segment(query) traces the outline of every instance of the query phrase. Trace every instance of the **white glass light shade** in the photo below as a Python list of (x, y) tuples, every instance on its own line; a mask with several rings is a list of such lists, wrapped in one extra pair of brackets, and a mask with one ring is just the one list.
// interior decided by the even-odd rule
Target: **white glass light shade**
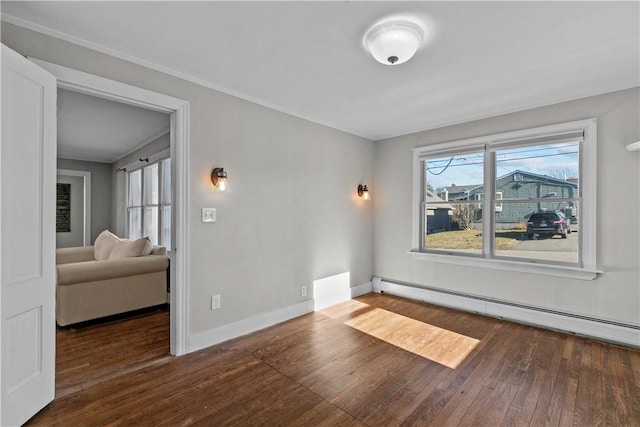
[(211, 174), (211, 182), (219, 191), (223, 192), (227, 190), (227, 179), (228, 175), (226, 171), (222, 168), (214, 168)]
[(640, 151), (640, 141), (637, 141), (626, 146), (626, 149), (630, 152), (636, 151)]
[(386, 65), (399, 65), (409, 60), (415, 54), (421, 43), (423, 38), (423, 31), (419, 26), (411, 22), (406, 21), (385, 23), (372, 27), (367, 33), (365, 37), (365, 43), (366, 47), (375, 59), (379, 62)]

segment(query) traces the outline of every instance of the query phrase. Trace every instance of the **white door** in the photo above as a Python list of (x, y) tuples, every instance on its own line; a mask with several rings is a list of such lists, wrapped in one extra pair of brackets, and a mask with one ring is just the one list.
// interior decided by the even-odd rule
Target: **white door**
[(54, 77), (2, 44), (0, 184), (0, 264), (1, 382), (0, 426), (21, 425), (54, 399), (55, 383), (55, 194), (56, 172), (56, 81)]

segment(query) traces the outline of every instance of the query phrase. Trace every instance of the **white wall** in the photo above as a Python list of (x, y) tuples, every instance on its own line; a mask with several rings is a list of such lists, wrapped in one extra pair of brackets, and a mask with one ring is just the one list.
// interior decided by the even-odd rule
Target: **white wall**
[[(557, 310), (640, 325), (640, 189), (640, 154), (626, 152), (625, 145), (639, 139), (639, 92), (637, 88), (560, 104), (399, 137), (377, 142), (375, 156), (375, 176), (374, 271), (377, 276)], [(574, 280), (437, 263), (414, 258), (407, 252), (411, 249), (412, 148), (425, 145), (581, 119), (596, 117), (598, 121), (598, 196), (597, 260), (604, 273), (592, 281)]]
[[(311, 297), (300, 297), (300, 286), (305, 285), (312, 296), (312, 281), (336, 274), (349, 272), (352, 286), (369, 282), (373, 271), (372, 204), (361, 202), (355, 195), (357, 184), (371, 182), (373, 177), (374, 142), (281, 113), (157, 72), (65, 42), (8, 24), (2, 23), (2, 42), (20, 53), (189, 101), (191, 114), (189, 192), (189, 259), (190, 334), (196, 333), (297, 304)], [(212, 167), (222, 166), (228, 171), (231, 190), (228, 194), (216, 194), (208, 178)], [(200, 223), (201, 207), (215, 207), (218, 211), (218, 222), (213, 224)], [(221, 294), (222, 309), (209, 311), (210, 294)]]
[(57, 158), (57, 168), (81, 171), (91, 171), (91, 192), (92, 196), (91, 201), (91, 236), (90, 241), (92, 245), (99, 233), (110, 227), (112, 203), (111, 197), (112, 191), (112, 184), (111, 180), (112, 170), (111, 164), (96, 162)]

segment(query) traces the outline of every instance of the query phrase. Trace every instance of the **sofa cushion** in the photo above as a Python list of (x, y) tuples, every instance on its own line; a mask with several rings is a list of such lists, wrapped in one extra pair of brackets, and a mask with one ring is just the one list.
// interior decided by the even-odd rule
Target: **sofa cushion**
[(96, 261), (87, 261), (57, 265), (57, 285), (62, 286), (88, 282), (94, 282), (122, 277), (133, 276), (162, 271), (166, 271), (170, 260), (166, 256), (158, 255), (151, 255), (142, 257), (129, 257), (116, 260)]
[(145, 237), (134, 240), (126, 240), (122, 239), (118, 242), (115, 245), (111, 251), (108, 258), (110, 260), (120, 259), (130, 257), (137, 257), (145, 255), (145, 251), (151, 246), (149, 239)]
[(109, 259), (110, 254), (113, 248), (122, 240), (108, 230), (104, 230), (96, 239), (94, 245), (94, 257), (96, 261), (101, 261)]

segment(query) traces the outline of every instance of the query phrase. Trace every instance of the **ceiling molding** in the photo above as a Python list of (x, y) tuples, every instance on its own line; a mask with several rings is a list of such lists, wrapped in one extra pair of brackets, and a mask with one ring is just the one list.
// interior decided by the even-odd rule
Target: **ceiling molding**
[(125, 153), (121, 155), (111, 163), (116, 163), (125, 157), (131, 154), (159, 138), (169, 133), (171, 128), (167, 128), (147, 138), (135, 145), (132, 149)]
[[(409, 135), (420, 132), (519, 112), (640, 86), (640, 82), (635, 75), (630, 75), (632, 59), (637, 56), (632, 51), (637, 48), (637, 39), (629, 34), (637, 25), (637, 20), (624, 20), (628, 25), (622, 27), (610, 19), (603, 23), (603, 36), (598, 39), (592, 37), (585, 41), (576, 36), (575, 27), (554, 31), (542, 41), (529, 43), (531, 33), (536, 31), (538, 21), (549, 15), (547, 6), (528, 6), (533, 11), (532, 18), (524, 21), (524, 28), (519, 25), (506, 26), (504, 30), (487, 34), (499, 42), (493, 51), (484, 52), (485, 45), (476, 43), (469, 60), (477, 63), (484, 58), (496, 67), (487, 69), (488, 74), (477, 76), (469, 72), (451, 73), (451, 70), (462, 70), (460, 55), (448, 54), (463, 49), (465, 45), (462, 37), (469, 36), (454, 18), (461, 8), (454, 6), (433, 6), (415, 9), (427, 15), (432, 14), (437, 24), (448, 23), (447, 28), (462, 36), (443, 38), (438, 46), (448, 46), (439, 50), (434, 48), (431, 53), (437, 60), (433, 73), (428, 80), (420, 79), (413, 68), (402, 68), (401, 76), (407, 77), (403, 91), (399, 80), (392, 78), (385, 70), (364, 65), (359, 57), (355, 58), (355, 48), (344, 46), (332, 46), (355, 60), (347, 71), (358, 72), (349, 78), (361, 78), (367, 82), (345, 96), (327, 100), (327, 91), (320, 91), (321, 85), (313, 89), (313, 72), (299, 75), (290, 81), (282, 78), (284, 68), (276, 66), (270, 67), (273, 57), (264, 55), (264, 50), (249, 49), (252, 45), (245, 44), (248, 54), (237, 59), (246, 67), (259, 63), (265, 65), (264, 74), (249, 73), (245, 83), (234, 80), (233, 74), (225, 74), (224, 70), (231, 72), (238, 69), (230, 65), (218, 73), (212, 72), (215, 62), (204, 60), (199, 55), (200, 50), (186, 50), (181, 61), (172, 60), (173, 56), (154, 51), (141, 50), (153, 40), (142, 36), (139, 43), (123, 34), (119, 37), (113, 37), (112, 24), (119, 21), (122, 14), (108, 13), (108, 9), (80, 8), (76, 14), (73, 6), (57, 11), (52, 7), (41, 6), (43, 14), (28, 13), (29, 9), (16, 6), (6, 8), (0, 15), (4, 22), (116, 58), (226, 95), (316, 124), (374, 141)], [(602, 7), (586, 7), (576, 10), (558, 6), (555, 10), (560, 11), (555, 20), (550, 18), (549, 23), (557, 23), (562, 18), (578, 12), (576, 23), (588, 23), (599, 22), (598, 10), (603, 11)], [(90, 21), (96, 17), (88, 14), (96, 10), (104, 10), (107, 19), (94, 34), (87, 31), (87, 26), (72, 25), (75, 21), (66, 15), (80, 19), (84, 16)], [(621, 72), (592, 73), (572, 84), (578, 63), (595, 71), (608, 57), (612, 62), (621, 66), (610, 68)], [(397, 102), (399, 107), (394, 114), (387, 114), (386, 105), (377, 103), (375, 85), (391, 89), (379, 91)], [(302, 70), (314, 65), (314, 61), (337, 57), (324, 55), (326, 49), (309, 50), (316, 55), (299, 61)], [(532, 74), (531, 69), (524, 66), (527, 51), (533, 53), (533, 59), (537, 59), (544, 79), (538, 74)], [(429, 87), (432, 103), (411, 100), (412, 93), (427, 94), (415, 85), (422, 83)], [(497, 11), (504, 11), (500, 5), (475, 10), (488, 11), (481, 15), (488, 23), (495, 23)], [(505, 82), (498, 79), (502, 75), (497, 66), (504, 63), (503, 57), (507, 58), (515, 65)], [(185, 11), (178, 23), (183, 27), (203, 24)], [(333, 18), (334, 14), (327, 13), (322, 15), (323, 31), (329, 31), (337, 21)], [(122, 5), (120, 12), (131, 10), (133, 18), (140, 18), (149, 12), (144, 7), (130, 9)], [(258, 26), (261, 32), (274, 31), (271, 41), (280, 41), (285, 35), (280, 31), (263, 26)], [(165, 8), (154, 15), (167, 17), (167, 11), (184, 11), (179, 6), (174, 8)], [(265, 85), (264, 80), (256, 80), (256, 76), (270, 76), (273, 85)], [(285, 51), (287, 47), (300, 49), (299, 43), (285, 44), (278, 52)], [(463, 85), (449, 95), (445, 88), (455, 86), (456, 81)], [(344, 89), (345, 79), (337, 79), (335, 90)], [(324, 32), (314, 32), (307, 41), (317, 40)], [(555, 50), (546, 48), (554, 39), (560, 42)], [(212, 31), (204, 33), (224, 38), (228, 34)], [(420, 67), (428, 67), (427, 58), (418, 58)], [(373, 13), (381, 10), (373, 5), (362, 10)], [(233, 16), (235, 8), (222, 8), (223, 13)], [(513, 17), (513, 9), (507, 8), (505, 17)], [(235, 52), (223, 49), (215, 52), (229, 55)], [(534, 83), (540, 80), (540, 87), (523, 84), (530, 81)], [(339, 111), (331, 111), (336, 102), (341, 102)], [(279, 9), (286, 16), (290, 9), (285, 7)], [(338, 72), (333, 68), (321, 68), (325, 71)], [(554, 68), (565, 72), (545, 72)], [(193, 10), (219, 10), (213, 7)], [(296, 90), (306, 97), (295, 97)], [(156, 29), (148, 27), (150, 37)], [(512, 42), (507, 41), (510, 35), (516, 36)], [(522, 54), (514, 54), (516, 45)], [(311, 15), (295, 15), (298, 11), (290, 16), (307, 17)], [(611, 53), (598, 60), (601, 53)], [(437, 22), (436, 17), (449, 20)], [(628, 28), (624, 31), (613, 31), (620, 28)], [(176, 49), (176, 44), (170, 44), (171, 49)], [(452, 75), (459, 79), (442, 77)], [(233, 46), (233, 39), (226, 43)], [(191, 63), (192, 67), (186, 67), (185, 63)], [(503, 53), (507, 55), (498, 55), (491, 52)], [(198, 78), (190, 73), (201, 74)], [(34, 5), (33, 13), (39, 9)], [(619, 18), (624, 15), (613, 15)]]
[(351, 131), (342, 128), (334, 123), (326, 122), (324, 123), (302, 115), (293, 112), (274, 105), (266, 101), (216, 84), (153, 62), (145, 60), (129, 54), (80, 38), (70, 35), (66, 33), (9, 15), (5, 13), (0, 13), (0, 20), (26, 29), (74, 44), (113, 57), (156, 71), (166, 74), (197, 85), (249, 102), (292, 116), (314, 123), (353, 135), (373, 141), (366, 136), (357, 134)]
[(558, 99), (540, 103), (526, 103), (521, 106), (508, 109), (495, 110), (486, 114), (475, 116), (470, 116), (457, 121), (439, 122), (433, 125), (404, 133), (373, 140), (375, 142), (405, 136), (416, 134), (421, 132), (434, 130), (476, 121), (489, 119), (522, 112), (535, 109), (576, 101), (584, 98), (593, 97), (606, 94), (630, 89), (639, 88), (640, 86), (634, 82), (627, 86), (619, 87), (616, 84), (614, 88), (598, 91), (593, 91), (586, 93), (577, 94), (568, 99), (563, 97)]
[(98, 161), (94, 159), (87, 158), (80, 156), (59, 155), (58, 154), (56, 158), (61, 159), (87, 162), (96, 163), (108, 165), (110, 165), (114, 162), (108, 162)]

